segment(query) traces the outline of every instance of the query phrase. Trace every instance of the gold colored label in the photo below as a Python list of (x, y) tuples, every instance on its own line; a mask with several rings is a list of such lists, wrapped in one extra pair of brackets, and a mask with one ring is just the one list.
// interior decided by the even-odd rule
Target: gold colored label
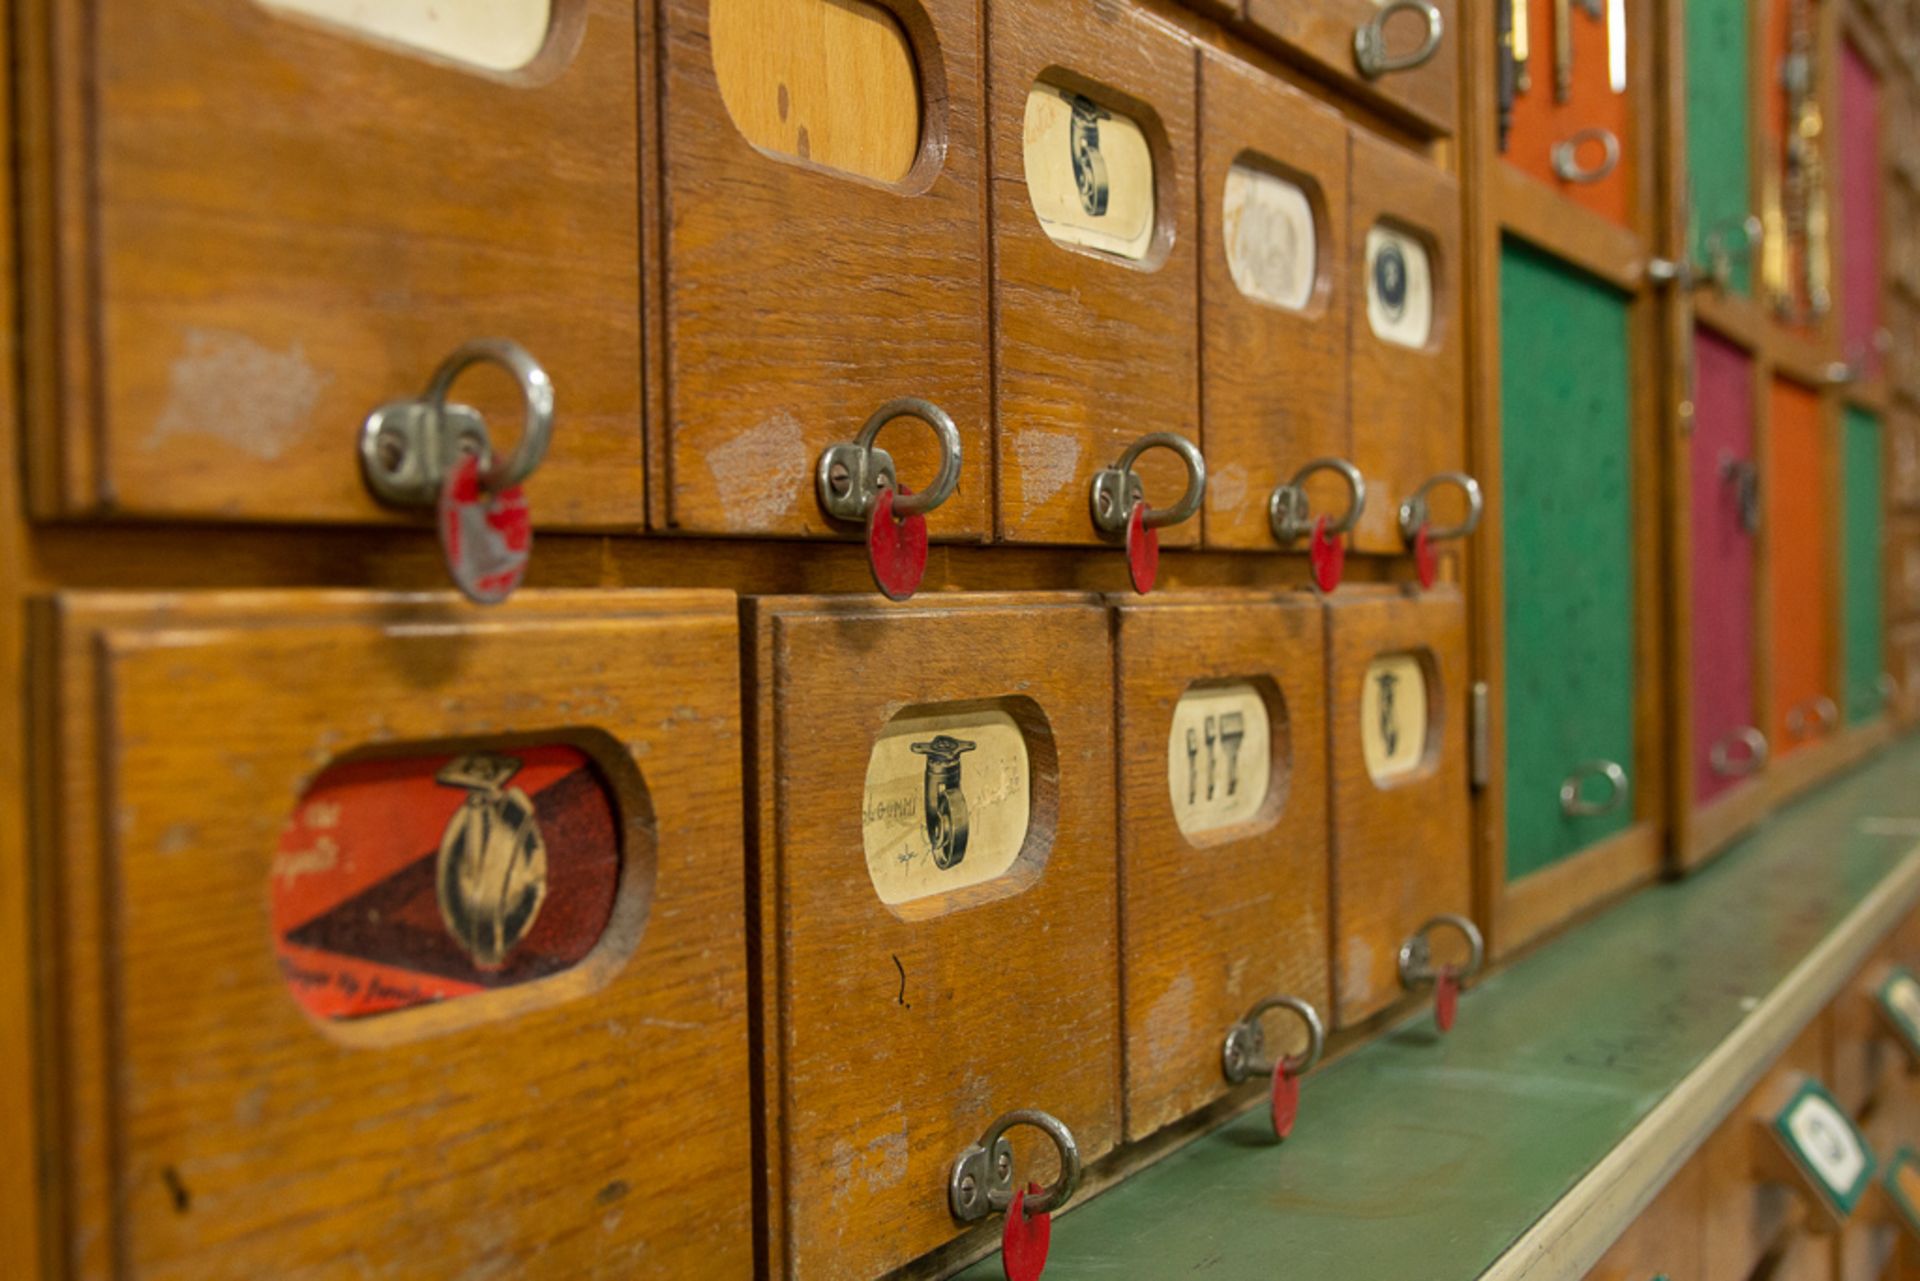
[(1154, 168), (1148, 140), (1137, 122), (1080, 94), (1041, 81), (1029, 90), (1024, 119), (1024, 168), (1030, 202), (1043, 229), (1054, 242), (1097, 250), (1132, 260), (1144, 259), (1152, 244), (1155, 228)]
[(489, 71), (504, 72), (520, 69), (535, 59), (545, 45), (551, 20), (552, 0), (258, 0), (270, 10), (307, 17)]
[(1426, 246), (1413, 236), (1382, 224), (1375, 224), (1366, 235), (1367, 313), (1370, 328), (1381, 341), (1418, 350), (1427, 346), (1432, 332), (1434, 297), (1430, 257)]
[(438, 904), (446, 928), (481, 969), (498, 969), (532, 928), (547, 895), (547, 852), (530, 798), (520, 789), (506, 785), (522, 764), (518, 759), (488, 754), (476, 754), (454, 759), (436, 776), (439, 785), (468, 789), (468, 797), (447, 821), (440, 841), (435, 871)]
[(1030, 761), (1025, 737), (1010, 714), (993, 710), (899, 718), (889, 723), (872, 747), (863, 799), (862, 838), (869, 875), (882, 902), (892, 906), (973, 886), (1001, 877), (1013, 866), (1027, 837), (1031, 809)]
[(1252, 684), (1191, 688), (1176, 703), (1167, 745), (1168, 784), (1176, 822), (1181, 832), (1189, 837), (1246, 823), (1257, 815), (1267, 799), (1271, 784), (1271, 729), (1265, 700)]
[(1417, 770), (1423, 761), (1428, 734), (1429, 701), (1425, 667), (1414, 654), (1394, 654), (1375, 659), (1366, 672), (1360, 702), (1363, 755), (1369, 772), (1375, 783), (1383, 783)]
[(1223, 204), (1223, 238), (1232, 280), (1243, 295), (1265, 304), (1289, 311), (1303, 311), (1312, 297), (1317, 271), (1317, 241), (1312, 207), (1306, 192), (1292, 181), (1245, 163), (1234, 163), (1227, 173)]

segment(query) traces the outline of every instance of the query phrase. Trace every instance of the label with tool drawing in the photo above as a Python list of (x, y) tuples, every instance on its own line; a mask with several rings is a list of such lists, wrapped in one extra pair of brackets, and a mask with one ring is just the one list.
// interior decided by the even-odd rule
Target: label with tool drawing
[(1055, 242), (1093, 249), (1136, 261), (1146, 257), (1156, 232), (1153, 156), (1139, 123), (1076, 92), (1042, 82), (1031, 87), (1026, 105), (1023, 139), (1024, 170), (1030, 202), (1043, 229)]
[(1429, 695), (1425, 667), (1417, 656), (1403, 653), (1378, 657), (1367, 668), (1361, 693), (1360, 708), (1363, 753), (1369, 773), (1376, 783), (1384, 783), (1416, 771), (1424, 761), (1429, 730)]
[(1221, 228), (1231, 276), (1239, 292), (1257, 301), (1288, 311), (1304, 311), (1312, 296), (1317, 270), (1317, 246), (1313, 210), (1306, 192), (1294, 182), (1242, 161), (1231, 165), (1225, 181)]
[(1030, 762), (1026, 740), (1016, 720), (1004, 710), (987, 710), (899, 717), (887, 725), (871, 749), (863, 799), (862, 837), (868, 873), (882, 902), (895, 905), (980, 884), (1000, 877), (1013, 866), (1026, 840), (1031, 808)]
[(1176, 703), (1167, 742), (1168, 785), (1176, 823), (1183, 834), (1189, 837), (1246, 823), (1259, 813), (1270, 794), (1272, 767), (1272, 734), (1266, 702), (1254, 684), (1243, 683), (1189, 689)]
[(1427, 247), (1416, 237), (1381, 223), (1369, 228), (1365, 242), (1368, 326), (1383, 342), (1414, 349), (1426, 348), (1432, 333), (1434, 302), (1432, 268)]

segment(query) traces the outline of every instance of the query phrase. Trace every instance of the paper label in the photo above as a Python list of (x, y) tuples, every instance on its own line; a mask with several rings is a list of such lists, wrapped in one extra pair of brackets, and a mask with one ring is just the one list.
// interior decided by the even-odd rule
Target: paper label
[(1020, 854), (1028, 833), (1031, 803), (1030, 761), (1025, 736), (1008, 712), (988, 710), (897, 718), (886, 726), (871, 749), (863, 800), (862, 835), (868, 873), (882, 902), (892, 906), (981, 884), (1006, 874)]
[(1317, 273), (1317, 245), (1313, 211), (1306, 192), (1292, 181), (1245, 163), (1234, 163), (1226, 176), (1223, 206), (1223, 237), (1232, 279), (1241, 293), (1257, 301), (1292, 312), (1304, 310), (1311, 298)]
[(551, 18), (552, 0), (258, 0), (264, 8), (304, 16), (489, 71), (502, 72), (518, 70), (534, 60), (545, 46)]
[(1030, 202), (1042, 227), (1054, 242), (1093, 249), (1132, 260), (1144, 259), (1152, 245), (1155, 229), (1154, 164), (1147, 138), (1138, 123), (1075, 92), (1042, 82), (1034, 85), (1028, 95), (1024, 123), (1024, 168)]
[(1396, 654), (1378, 658), (1368, 667), (1361, 692), (1360, 709), (1363, 754), (1369, 773), (1377, 784), (1417, 771), (1425, 757), (1428, 734), (1429, 702), (1425, 667), (1415, 654)]
[(1806, 1169), (1843, 1214), (1850, 1213), (1873, 1173), (1873, 1158), (1858, 1130), (1833, 1098), (1817, 1082), (1807, 1081), (1774, 1121), (1774, 1125), (1802, 1167)]
[(1176, 703), (1167, 744), (1168, 782), (1175, 820), (1181, 832), (1189, 837), (1246, 823), (1259, 814), (1271, 788), (1271, 730), (1266, 701), (1251, 683), (1189, 689)]
[(1430, 259), (1426, 246), (1413, 236), (1378, 223), (1368, 230), (1365, 245), (1366, 255), (1367, 317), (1372, 332), (1384, 342), (1415, 349), (1425, 348), (1431, 338), (1434, 300)]

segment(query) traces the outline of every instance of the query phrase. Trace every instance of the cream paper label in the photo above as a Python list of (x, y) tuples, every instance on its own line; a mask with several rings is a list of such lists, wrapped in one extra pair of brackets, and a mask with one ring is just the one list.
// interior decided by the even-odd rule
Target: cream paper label
[(258, 0), (264, 7), (278, 12), (298, 14), (480, 68), (498, 72), (517, 70), (534, 60), (544, 47), (551, 19), (552, 0)]
[(1427, 248), (1418, 238), (1378, 223), (1368, 230), (1365, 244), (1368, 323), (1374, 334), (1384, 342), (1415, 349), (1427, 347), (1432, 331), (1434, 300), (1430, 259)]
[(1369, 772), (1375, 783), (1383, 783), (1417, 770), (1423, 761), (1428, 733), (1429, 703), (1425, 668), (1415, 655), (1396, 653), (1376, 659), (1366, 671), (1360, 704), (1363, 755)]
[(1151, 246), (1155, 229), (1154, 168), (1148, 140), (1138, 123), (1077, 93), (1042, 82), (1029, 91), (1024, 118), (1024, 168), (1030, 202), (1043, 229), (1055, 242), (1093, 249), (1134, 260), (1144, 259)]
[(990, 710), (900, 718), (889, 723), (875, 742), (870, 755), (863, 800), (862, 836), (868, 872), (881, 901), (891, 906), (973, 886), (1001, 877), (1014, 865), (1027, 836), (1031, 806), (1030, 758), (1024, 735), (1006, 711)]
[(1289, 180), (1244, 163), (1234, 163), (1226, 176), (1223, 206), (1223, 236), (1232, 280), (1243, 295), (1271, 306), (1290, 311), (1303, 311), (1312, 297), (1317, 268), (1317, 241), (1312, 207), (1304, 189)]
[(1168, 782), (1175, 820), (1181, 832), (1189, 837), (1245, 823), (1256, 816), (1267, 799), (1271, 785), (1271, 730), (1267, 707), (1257, 688), (1250, 683), (1190, 689), (1176, 703), (1167, 745)]

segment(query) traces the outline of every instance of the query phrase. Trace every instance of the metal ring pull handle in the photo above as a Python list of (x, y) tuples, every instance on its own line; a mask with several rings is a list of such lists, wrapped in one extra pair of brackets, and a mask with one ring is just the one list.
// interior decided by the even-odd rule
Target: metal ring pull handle
[[(1622, 152), (1620, 140), (1614, 132), (1604, 127), (1592, 126), (1577, 131), (1568, 137), (1553, 144), (1550, 150), (1550, 164), (1555, 175), (1564, 182), (1585, 185), (1597, 183), (1609, 177), (1619, 165)], [(1600, 144), (1601, 153), (1598, 163), (1591, 166), (1582, 166), (1579, 161), (1580, 149), (1594, 143)]]
[[(1758, 217), (1750, 213), (1739, 218), (1725, 220), (1707, 229), (1701, 239), (1708, 258), (1706, 270), (1700, 274), (1717, 288), (1725, 290), (1731, 283), (1733, 263), (1736, 257), (1743, 259), (1750, 258), (1754, 245), (1762, 230), (1762, 223)], [(1729, 227), (1741, 234), (1741, 242), (1737, 248), (1729, 245)]]
[(1344, 534), (1352, 530), (1364, 512), (1368, 489), (1361, 473), (1350, 461), (1335, 457), (1323, 457), (1308, 462), (1290, 480), (1274, 489), (1269, 499), (1270, 526), (1274, 536), (1282, 545), (1289, 544), (1312, 531), (1313, 519), (1308, 496), (1304, 486), (1307, 479), (1316, 473), (1327, 471), (1335, 472), (1346, 482), (1350, 496), (1348, 508), (1340, 520), (1329, 524), (1328, 535)]
[(1152, 432), (1137, 439), (1121, 456), (1115, 464), (1095, 474), (1091, 494), (1093, 522), (1104, 534), (1124, 534), (1134, 507), (1145, 500), (1143, 483), (1132, 469), (1139, 456), (1151, 448), (1164, 448), (1180, 457), (1188, 472), (1188, 485), (1179, 502), (1169, 508), (1149, 508), (1141, 523), (1148, 528), (1161, 528), (1186, 521), (1199, 511), (1207, 480), (1206, 464), (1199, 450), (1185, 437), (1173, 432)]
[(1429, 530), (1427, 537), (1431, 542), (1468, 538), (1478, 529), (1484, 511), (1484, 496), (1477, 480), (1467, 474), (1458, 472), (1443, 472), (1430, 477), (1398, 508), (1398, 521), (1403, 538), (1410, 543), (1430, 517), (1428, 495), (1436, 486), (1453, 485), (1462, 490), (1467, 502), (1467, 515), (1458, 525)]
[[(1764, 767), (1769, 757), (1769, 745), (1766, 736), (1756, 727), (1744, 726), (1715, 742), (1709, 752), (1710, 767), (1716, 775), (1729, 778), (1744, 777), (1754, 774)], [(1732, 750), (1736, 744), (1744, 747), (1745, 751), (1736, 756)]]
[[(1593, 817), (1611, 813), (1625, 801), (1629, 793), (1629, 781), (1625, 770), (1617, 762), (1602, 759), (1582, 763), (1562, 783), (1559, 794), (1560, 808), (1566, 817)], [(1585, 778), (1594, 775), (1604, 778), (1608, 784), (1608, 793), (1601, 800), (1589, 801), (1582, 798), (1581, 784)]]
[(964, 1223), (977, 1222), (992, 1213), (1007, 1211), (1011, 1206), (1014, 1186), (1012, 1145), (1004, 1134), (1016, 1126), (1029, 1125), (1046, 1133), (1059, 1154), (1060, 1173), (1056, 1183), (1022, 1202), (1026, 1213), (1058, 1212), (1070, 1201), (1081, 1176), (1081, 1164), (1075, 1140), (1066, 1126), (1045, 1111), (1021, 1108), (997, 1119), (977, 1143), (970, 1145), (954, 1160), (949, 1173), (949, 1206), (954, 1219)]
[(1883, 703), (1889, 703), (1894, 701), (1901, 695), (1901, 685), (1891, 672), (1883, 671), (1879, 676), (1876, 683), (1876, 687)]
[(1271, 1076), (1278, 1064), (1264, 1058), (1265, 1038), (1261, 1023), (1262, 1015), (1276, 1009), (1291, 1010), (1304, 1023), (1308, 1037), (1308, 1046), (1303, 1053), (1287, 1057), (1284, 1062), (1290, 1075), (1298, 1077), (1311, 1070), (1321, 1058), (1325, 1043), (1325, 1025), (1313, 1005), (1300, 997), (1284, 996), (1264, 999), (1247, 1012), (1227, 1033), (1222, 1050), (1223, 1071), (1228, 1081), (1237, 1084), (1257, 1077)]
[[(895, 491), (893, 509), (896, 516), (924, 515), (939, 507), (955, 492), (963, 465), (962, 440), (953, 419), (941, 407), (918, 397), (902, 397), (888, 401), (875, 410), (853, 440), (829, 446), (820, 456), (816, 474), (820, 503), (829, 515), (843, 521), (866, 521), (882, 489)], [(881, 429), (895, 418), (914, 417), (934, 429), (942, 450), (941, 467), (928, 488), (909, 494), (901, 493), (892, 456), (874, 444)]]
[(1789, 710), (1786, 717), (1786, 727), (1790, 735), (1797, 740), (1805, 739), (1815, 732), (1824, 734), (1834, 729), (1839, 722), (1839, 710), (1835, 701), (1827, 696), (1822, 695), (1802, 701)]
[(1465, 916), (1450, 913), (1435, 916), (1426, 921), (1401, 944), (1397, 959), (1398, 976), (1404, 990), (1412, 991), (1430, 985), (1437, 980), (1439, 972), (1433, 964), (1430, 935), (1436, 927), (1447, 926), (1460, 933), (1469, 946), (1469, 965), (1457, 975), (1463, 982), (1480, 973), (1485, 961), (1485, 944), (1483, 935), (1476, 925)]
[[(1386, 74), (1416, 69), (1429, 61), (1437, 50), (1444, 34), (1444, 20), (1441, 11), (1427, 0), (1393, 0), (1369, 21), (1356, 29), (1353, 41), (1355, 65), (1365, 78), (1372, 80)], [(1414, 49), (1399, 56), (1387, 53), (1385, 27), (1392, 16), (1402, 11), (1420, 14), (1425, 19), (1426, 31), (1423, 41)]]
[[(371, 491), (384, 502), (412, 507), (437, 503), (444, 477), (462, 457), (475, 452), (482, 458), (481, 486), (489, 492), (499, 493), (523, 483), (543, 461), (551, 440), (555, 407), (554, 387), (546, 371), (524, 347), (508, 339), (477, 339), (461, 344), (435, 371), (425, 392), (419, 398), (392, 402), (375, 409), (363, 423), (359, 443), (364, 476)], [(525, 406), (524, 430), (519, 443), (504, 460), (495, 458), (485, 422), (476, 409), (446, 400), (453, 383), (467, 369), (479, 363), (497, 364), (516, 378)]]

